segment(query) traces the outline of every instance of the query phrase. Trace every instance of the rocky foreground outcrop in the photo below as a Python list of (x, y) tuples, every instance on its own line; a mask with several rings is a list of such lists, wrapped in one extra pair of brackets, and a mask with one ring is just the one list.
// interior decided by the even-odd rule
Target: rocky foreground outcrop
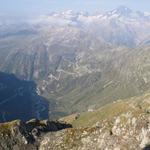
[(54, 133), (50, 133), (45, 136), (43, 141), (42, 141), (40, 146), (40, 150), (92, 150), (140, 150), (145, 148), (150, 142), (150, 118), (147, 118), (149, 114), (142, 114), (138, 117), (135, 117), (134, 114), (130, 113), (126, 113), (116, 118), (116, 120), (110, 124), (106, 124), (99, 127), (91, 127), (93, 128), (86, 127), (88, 128), (69, 129)]
[(60, 130), (67, 128), (71, 128), (72, 127), (70, 124), (62, 123), (64, 122), (53, 121), (49, 121), (47, 120), (41, 121), (34, 119), (27, 122), (23, 122), (19, 120), (11, 121), (13, 122), (4, 123), (0, 124), (0, 150), (26, 150), (26, 149), (30, 150), (34, 150), (38, 149), (42, 136), (48, 132), (52, 132)]
[(87, 112), (80, 114), (73, 115), (63, 118), (58, 121), (47, 121), (31, 120), (25, 123), (18, 120), (8, 123), (0, 124), (0, 150), (23, 150), (25, 149), (32, 150), (36, 149), (41, 150), (100, 150), (150, 150), (150, 94), (147, 94), (140, 97), (134, 97), (130, 99), (124, 100), (119, 100), (113, 103), (107, 105), (97, 110), (93, 110), (92, 112)]
[[(75, 128), (68, 129), (54, 133), (49, 133), (45, 135), (40, 145), (39, 149), (42, 150), (140, 150), (144, 149), (145, 150), (149, 150), (150, 148), (150, 95), (148, 94), (141, 97), (134, 97), (129, 100), (123, 101), (117, 101), (114, 103), (105, 106), (96, 111), (83, 113), (75, 119), (72, 123)], [(70, 116), (63, 119), (71, 121)]]

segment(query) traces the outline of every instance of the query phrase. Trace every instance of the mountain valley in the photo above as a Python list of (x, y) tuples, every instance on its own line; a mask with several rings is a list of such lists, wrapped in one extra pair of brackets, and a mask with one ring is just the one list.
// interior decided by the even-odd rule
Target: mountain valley
[(149, 13), (132, 11), (131, 9), (122, 6), (111, 11), (103, 13), (98, 13), (91, 15), (87, 13), (77, 13), (70, 11), (54, 13), (29, 20), (24, 23), (16, 24), (13, 22), (8, 24), (5, 22), (1, 22), (0, 55), (0, 70), (4, 72), (14, 74), (20, 79), (28, 81), (34, 81), (37, 85), (36, 90), (37, 94), (47, 99), (49, 103), (49, 118), (57, 118), (74, 113), (85, 111), (98, 108), (117, 99), (122, 99), (143, 94), (150, 91), (150, 67), (149, 54), (150, 50), (149, 46), (150, 28), (150, 18)]

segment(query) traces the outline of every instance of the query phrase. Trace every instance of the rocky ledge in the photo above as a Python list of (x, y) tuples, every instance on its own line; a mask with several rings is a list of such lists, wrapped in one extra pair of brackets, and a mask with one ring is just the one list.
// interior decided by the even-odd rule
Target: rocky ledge
[(60, 130), (67, 128), (71, 128), (72, 126), (72, 125), (62, 122), (55, 121), (51, 121), (45, 120), (41, 121), (36, 119), (33, 119), (27, 122), (23, 122), (20, 120), (16, 120), (11, 122), (5, 123), (1, 123), (0, 126), (0, 150), (24, 150), (26, 149), (31, 150), (38, 149), (40, 142), (43, 136), (48, 132), (52, 132)]

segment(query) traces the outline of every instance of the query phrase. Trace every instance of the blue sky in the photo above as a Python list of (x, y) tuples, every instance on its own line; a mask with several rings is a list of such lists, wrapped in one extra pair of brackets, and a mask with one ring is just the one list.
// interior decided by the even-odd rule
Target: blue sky
[(150, 0), (0, 0), (0, 14), (4, 14), (10, 16), (32, 16), (42, 14), (46, 14), (53, 11), (61, 11), (71, 9), (75, 11), (79, 11), (98, 12), (109, 10), (111, 10), (121, 5), (124, 5), (135, 10), (146, 11), (150, 11)]

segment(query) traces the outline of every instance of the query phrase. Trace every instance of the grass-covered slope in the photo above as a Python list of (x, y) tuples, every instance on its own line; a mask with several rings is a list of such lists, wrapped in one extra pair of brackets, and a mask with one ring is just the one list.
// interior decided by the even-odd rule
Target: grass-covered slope
[[(51, 99), (51, 98), (56, 100), (58, 104), (57, 110), (65, 111), (67, 113), (79, 112), (86, 111), (89, 109), (95, 109), (105, 105), (118, 99), (127, 99), (127, 98), (140, 95), (147, 91), (148, 93), (150, 90), (150, 59), (149, 61), (150, 55), (150, 47), (139, 47), (141, 48), (130, 49), (124, 48), (126, 49), (119, 48), (113, 51), (105, 52), (103, 55), (102, 52), (97, 53), (97, 56), (90, 56), (86, 64), (94, 64), (89, 61), (94, 60), (95, 65), (98, 71), (85, 74), (79, 77), (75, 77), (69, 76), (62, 78), (58, 81), (51, 82), (48, 80), (46, 80), (47, 85), (45, 89), (44, 94), (47, 98)], [(95, 59), (95, 58), (100, 56), (99, 61)]]
[(119, 116), (125, 113), (131, 113), (136, 117), (141, 114), (144, 113), (150, 113), (150, 94), (147, 94), (140, 97), (134, 97), (124, 100), (120, 100), (116, 101), (113, 103), (108, 104), (104, 106), (97, 110), (93, 110), (92, 112), (86, 112), (81, 114), (77, 119), (72, 122), (75, 128), (76, 127), (90, 127), (97, 124), (95, 123), (97, 123), (101, 124), (102, 122), (107, 120), (108, 121), (113, 121), (115, 117)]

